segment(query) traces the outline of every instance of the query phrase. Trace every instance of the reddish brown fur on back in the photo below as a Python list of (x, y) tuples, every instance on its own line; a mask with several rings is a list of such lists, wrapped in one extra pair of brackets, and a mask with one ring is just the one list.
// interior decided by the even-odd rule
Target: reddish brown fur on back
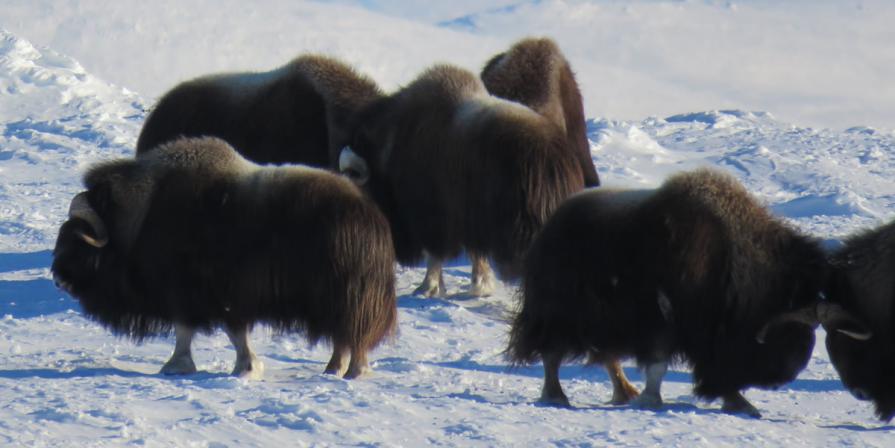
[(575, 155), (582, 167), (587, 187), (599, 186), (599, 178), (592, 161), (586, 127), (582, 98), (569, 63), (555, 42), (548, 38), (527, 38), (516, 43), (507, 52), (496, 55), (488, 62), (482, 71), (481, 77), (488, 91), (493, 95), (523, 104), (529, 107), (548, 118), (565, 130), (569, 144), (576, 148)]

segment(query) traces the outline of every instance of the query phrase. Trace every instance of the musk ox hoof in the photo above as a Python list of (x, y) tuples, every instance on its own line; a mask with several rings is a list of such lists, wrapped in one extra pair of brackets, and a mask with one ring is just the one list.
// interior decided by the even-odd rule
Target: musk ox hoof
[(234, 368), (231, 374), (242, 379), (251, 380), (259, 380), (263, 377), (264, 367), (263, 362), (256, 358), (252, 358), (249, 362), (237, 362), (237, 364)]
[(469, 295), (473, 297), (488, 297), (492, 295), (494, 291), (494, 287), (493, 284), (472, 284), (469, 291)]
[(631, 400), (630, 403), (631, 406), (638, 409), (651, 410), (659, 410), (663, 406), (663, 402), (660, 396), (652, 394), (642, 393), (637, 397)]
[(349, 368), (343, 376), (342, 378), (348, 380), (354, 379), (368, 374), (372, 371), (368, 366), (364, 366), (357, 368)]
[(439, 297), (444, 296), (445, 292), (444, 285), (439, 282), (429, 282), (424, 280), (424, 282), (414, 291), (414, 295), (426, 297)]
[(615, 405), (625, 405), (630, 403), (640, 395), (639, 391), (632, 385), (627, 383), (619, 388), (614, 388), (612, 397), (608, 404)]
[(734, 414), (747, 416), (753, 418), (761, 418), (761, 412), (739, 394), (735, 396), (723, 399), (722, 411), (729, 414)]
[(182, 375), (193, 374), (197, 372), (194, 362), (190, 356), (181, 356), (179, 357), (173, 357), (167, 361), (160, 371), (161, 374), (168, 375)]
[(570, 402), (564, 393), (560, 392), (560, 394), (554, 394), (542, 393), (542, 395), (538, 401), (538, 404), (546, 406), (565, 408), (572, 408)]
[(343, 375), (344, 368), (340, 366), (330, 366), (328, 365), (325, 369), (323, 373), (326, 375), (330, 375), (341, 376)]

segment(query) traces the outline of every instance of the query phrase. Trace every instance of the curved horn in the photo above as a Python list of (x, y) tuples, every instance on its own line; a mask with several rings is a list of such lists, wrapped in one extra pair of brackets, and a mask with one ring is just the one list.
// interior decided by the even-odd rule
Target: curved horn
[(71, 202), (69, 210), (69, 218), (77, 218), (86, 221), (90, 226), (95, 236), (89, 235), (83, 232), (78, 232), (78, 234), (85, 242), (94, 247), (98, 248), (102, 248), (108, 243), (109, 239), (107, 230), (102, 220), (96, 212), (90, 205), (87, 199), (86, 192), (83, 192), (76, 195)]
[(819, 303), (813, 303), (805, 307), (790, 312), (779, 314), (767, 322), (756, 335), (756, 339), (758, 343), (763, 344), (766, 342), (766, 337), (771, 328), (784, 323), (800, 323), (815, 328), (820, 322), (818, 318), (818, 312), (817, 308), (822, 304)]
[(857, 340), (864, 341), (869, 340), (873, 335), (872, 331), (859, 319), (851, 313), (847, 311), (839, 304), (822, 302), (817, 305), (817, 315), (819, 320), (828, 332), (835, 331)]
[(355, 153), (350, 146), (346, 146), (341, 151), (339, 158), (339, 169), (341, 173), (349, 177), (356, 185), (361, 186), (365, 184), (369, 179), (369, 169), (366, 161)]

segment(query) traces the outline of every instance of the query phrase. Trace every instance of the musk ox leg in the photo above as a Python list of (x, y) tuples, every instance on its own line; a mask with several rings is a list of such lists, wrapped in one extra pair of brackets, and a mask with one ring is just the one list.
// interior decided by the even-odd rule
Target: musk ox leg
[(351, 358), (346, 372), (343, 377), (345, 379), (354, 379), (368, 372), (369, 370), (367, 358), (367, 353), (366, 349), (356, 348), (351, 349)]
[(471, 254), (470, 257), (472, 261), (472, 278), (470, 291), (470, 295), (476, 297), (487, 297), (493, 294), (494, 288), (494, 277), (487, 258), (481, 255)]
[(226, 332), (236, 351), (237, 356), (232, 375), (247, 379), (256, 380), (261, 378), (263, 373), (264, 368), (263, 364), (255, 355), (249, 346), (248, 337), (249, 332), (247, 327), (240, 327), (238, 330), (228, 326)]
[(182, 375), (195, 373), (197, 370), (191, 355), (191, 345), (193, 337), (195, 333), (195, 329), (179, 324), (175, 324), (175, 335), (176, 339), (174, 352), (168, 361), (165, 363), (160, 372), (165, 375)]
[(618, 405), (622, 405), (627, 404), (640, 395), (638, 390), (630, 383), (617, 359), (612, 359), (604, 362), (604, 366), (611, 380), (613, 387), (613, 393), (609, 404)]
[(561, 386), (559, 378), (559, 370), (562, 359), (562, 355), (551, 353), (542, 354), (544, 371), (544, 381), (541, 396), (539, 402), (545, 404), (564, 407), (571, 407), (570, 403)]
[(341, 376), (345, 370), (345, 363), (350, 353), (350, 349), (348, 345), (334, 342), (333, 353), (324, 371), (325, 374)]
[(644, 389), (638, 397), (631, 401), (632, 406), (643, 409), (658, 409), (663, 405), (660, 392), (661, 384), (664, 376), (667, 371), (667, 362), (663, 362), (650, 363), (645, 369), (646, 379), (646, 384)]
[(735, 392), (733, 393), (727, 394), (722, 397), (723, 402), (722, 409), (725, 413), (736, 414), (743, 414), (755, 418), (760, 418), (761, 416), (760, 412), (739, 392)]
[(425, 297), (432, 297), (443, 296), (445, 293), (445, 287), (442, 272), (442, 261), (431, 256), (427, 258), (427, 271), (424, 279), (420, 286), (414, 291), (414, 295), (421, 295)]

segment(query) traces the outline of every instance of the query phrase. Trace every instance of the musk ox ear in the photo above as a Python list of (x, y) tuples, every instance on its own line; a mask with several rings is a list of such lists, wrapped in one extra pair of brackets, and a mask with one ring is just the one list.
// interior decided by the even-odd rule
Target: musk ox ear
[(80, 219), (86, 222), (92, 231), (92, 235), (82, 231), (77, 231), (80, 238), (88, 244), (97, 248), (102, 248), (108, 243), (109, 239), (106, 227), (102, 220), (95, 210), (90, 205), (87, 198), (87, 192), (83, 192), (76, 195), (71, 202), (69, 210), (69, 219)]
[(342, 174), (346, 176), (359, 186), (363, 186), (369, 179), (369, 170), (367, 162), (353, 151), (350, 146), (346, 146), (341, 151), (339, 158), (339, 169)]
[(817, 311), (818, 319), (828, 333), (834, 331), (860, 341), (866, 341), (872, 338), (873, 333), (870, 329), (863, 321), (846, 310), (841, 305), (834, 303), (822, 302), (818, 304)]
[(761, 344), (765, 343), (768, 332), (775, 327), (783, 324), (792, 323), (800, 323), (815, 328), (819, 325), (818, 313), (817, 309), (820, 303), (813, 303), (805, 307), (789, 312), (779, 314), (770, 319), (760, 330), (756, 335), (756, 341)]

